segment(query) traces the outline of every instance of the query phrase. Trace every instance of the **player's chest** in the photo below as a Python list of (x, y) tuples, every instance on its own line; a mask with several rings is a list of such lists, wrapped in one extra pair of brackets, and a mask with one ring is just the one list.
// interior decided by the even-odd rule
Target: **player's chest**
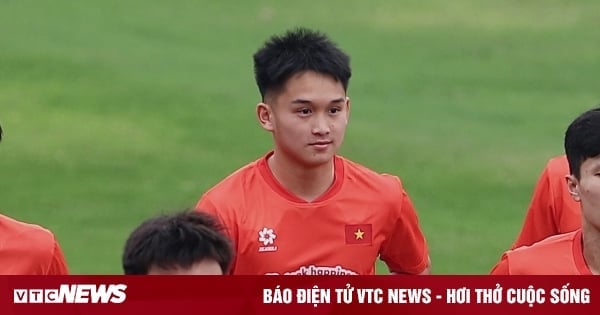
[(238, 244), (243, 253), (264, 255), (266, 253), (290, 255), (309, 250), (315, 252), (322, 249), (332, 251), (342, 255), (355, 255), (377, 253), (385, 238), (387, 225), (384, 213), (378, 213), (371, 209), (349, 209), (327, 207), (312, 209), (284, 208), (277, 211), (259, 211), (253, 215), (248, 215), (238, 226), (239, 239)]

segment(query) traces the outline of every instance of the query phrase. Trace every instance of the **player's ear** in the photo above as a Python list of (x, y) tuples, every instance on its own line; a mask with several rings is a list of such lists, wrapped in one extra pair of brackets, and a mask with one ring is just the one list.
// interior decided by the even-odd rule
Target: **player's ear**
[(350, 110), (351, 106), (350, 107), (351, 101), (349, 97), (346, 97), (346, 103), (345, 101), (346, 111), (346, 123), (350, 122), (349, 121), (350, 114)]
[(273, 131), (273, 116), (271, 106), (265, 103), (262, 102), (257, 104), (256, 109), (257, 117), (262, 128), (268, 131)]
[(573, 175), (572, 174), (570, 175), (566, 175), (565, 178), (569, 192), (571, 196), (574, 200), (578, 202), (581, 201), (579, 187), (579, 182), (577, 178)]

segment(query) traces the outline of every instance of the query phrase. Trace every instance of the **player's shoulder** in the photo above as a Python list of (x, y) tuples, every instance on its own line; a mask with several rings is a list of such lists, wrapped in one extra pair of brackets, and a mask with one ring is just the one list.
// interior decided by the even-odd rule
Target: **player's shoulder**
[(566, 155), (559, 155), (561, 156), (556, 156), (548, 160), (546, 167), (547, 172), (558, 176), (563, 176), (568, 174), (569, 173), (569, 169), (568, 160), (567, 161)]
[(243, 189), (255, 186), (258, 176), (260, 176), (259, 165), (264, 157), (246, 164), (239, 168), (210, 188), (204, 193), (204, 196), (213, 196), (224, 197), (241, 194)]
[(505, 252), (507, 266), (511, 275), (558, 274), (568, 274), (572, 272), (576, 269), (574, 261), (574, 241), (580, 231), (573, 232), (551, 236), (530, 246), (524, 246)]
[(53, 239), (54, 237), (53, 233), (48, 229), (36, 224), (28, 223), (0, 214), (0, 225), (2, 228), (3, 234), (8, 235), (16, 235), (23, 236), (31, 234), (43, 239), (50, 238), (48, 239)]
[(398, 192), (403, 190), (402, 182), (399, 176), (391, 174), (378, 172), (364, 165), (341, 156), (337, 156), (344, 164), (344, 175), (347, 181), (350, 181), (360, 186), (372, 187), (380, 192)]
[(7, 216), (0, 215), (0, 234), (2, 234), (4, 239), (13, 242), (18, 242), (18, 246), (32, 255), (39, 256), (47, 256), (53, 249), (56, 241), (55, 236), (50, 230), (39, 225), (23, 222)]
[(514, 249), (507, 252), (507, 255), (512, 258), (519, 257), (523, 257), (527, 258), (532, 257), (548, 257), (558, 253), (563, 249), (571, 249), (574, 239), (581, 230), (577, 230), (572, 232), (550, 236), (529, 246), (522, 246)]

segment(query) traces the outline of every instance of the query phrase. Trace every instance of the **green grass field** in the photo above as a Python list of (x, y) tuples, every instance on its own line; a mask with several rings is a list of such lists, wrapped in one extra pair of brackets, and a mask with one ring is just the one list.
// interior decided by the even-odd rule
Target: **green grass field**
[(282, 3), (278, 1), (64, 1), (0, 0), (0, 117), (6, 138), (0, 146), (0, 211), (18, 219), (40, 223), (57, 233), (73, 273), (119, 274), (121, 249), (129, 232), (144, 219), (161, 212), (192, 206), (206, 189), (237, 168), (265, 153), (270, 147), (270, 136), (259, 128), (253, 111), (260, 98), (253, 79), (251, 55), (268, 36), (300, 24), (329, 33), (352, 57), (353, 75), (349, 90), (353, 112), (342, 154), (376, 170), (400, 175), (416, 206), (430, 246), (434, 274), (486, 274), (517, 235), (537, 176), (548, 158), (561, 153), (563, 132), (570, 121), (582, 111), (600, 103), (600, 1), (531, 0), (527, 1), (391, 1), (309, 1)]

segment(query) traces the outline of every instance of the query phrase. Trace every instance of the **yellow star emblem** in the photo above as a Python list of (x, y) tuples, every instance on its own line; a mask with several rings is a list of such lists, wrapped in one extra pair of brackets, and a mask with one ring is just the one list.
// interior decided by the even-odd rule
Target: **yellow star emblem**
[(355, 232), (354, 233), (356, 240), (359, 240), (364, 238), (364, 233), (366, 232), (364, 232), (360, 229), (359, 229)]

